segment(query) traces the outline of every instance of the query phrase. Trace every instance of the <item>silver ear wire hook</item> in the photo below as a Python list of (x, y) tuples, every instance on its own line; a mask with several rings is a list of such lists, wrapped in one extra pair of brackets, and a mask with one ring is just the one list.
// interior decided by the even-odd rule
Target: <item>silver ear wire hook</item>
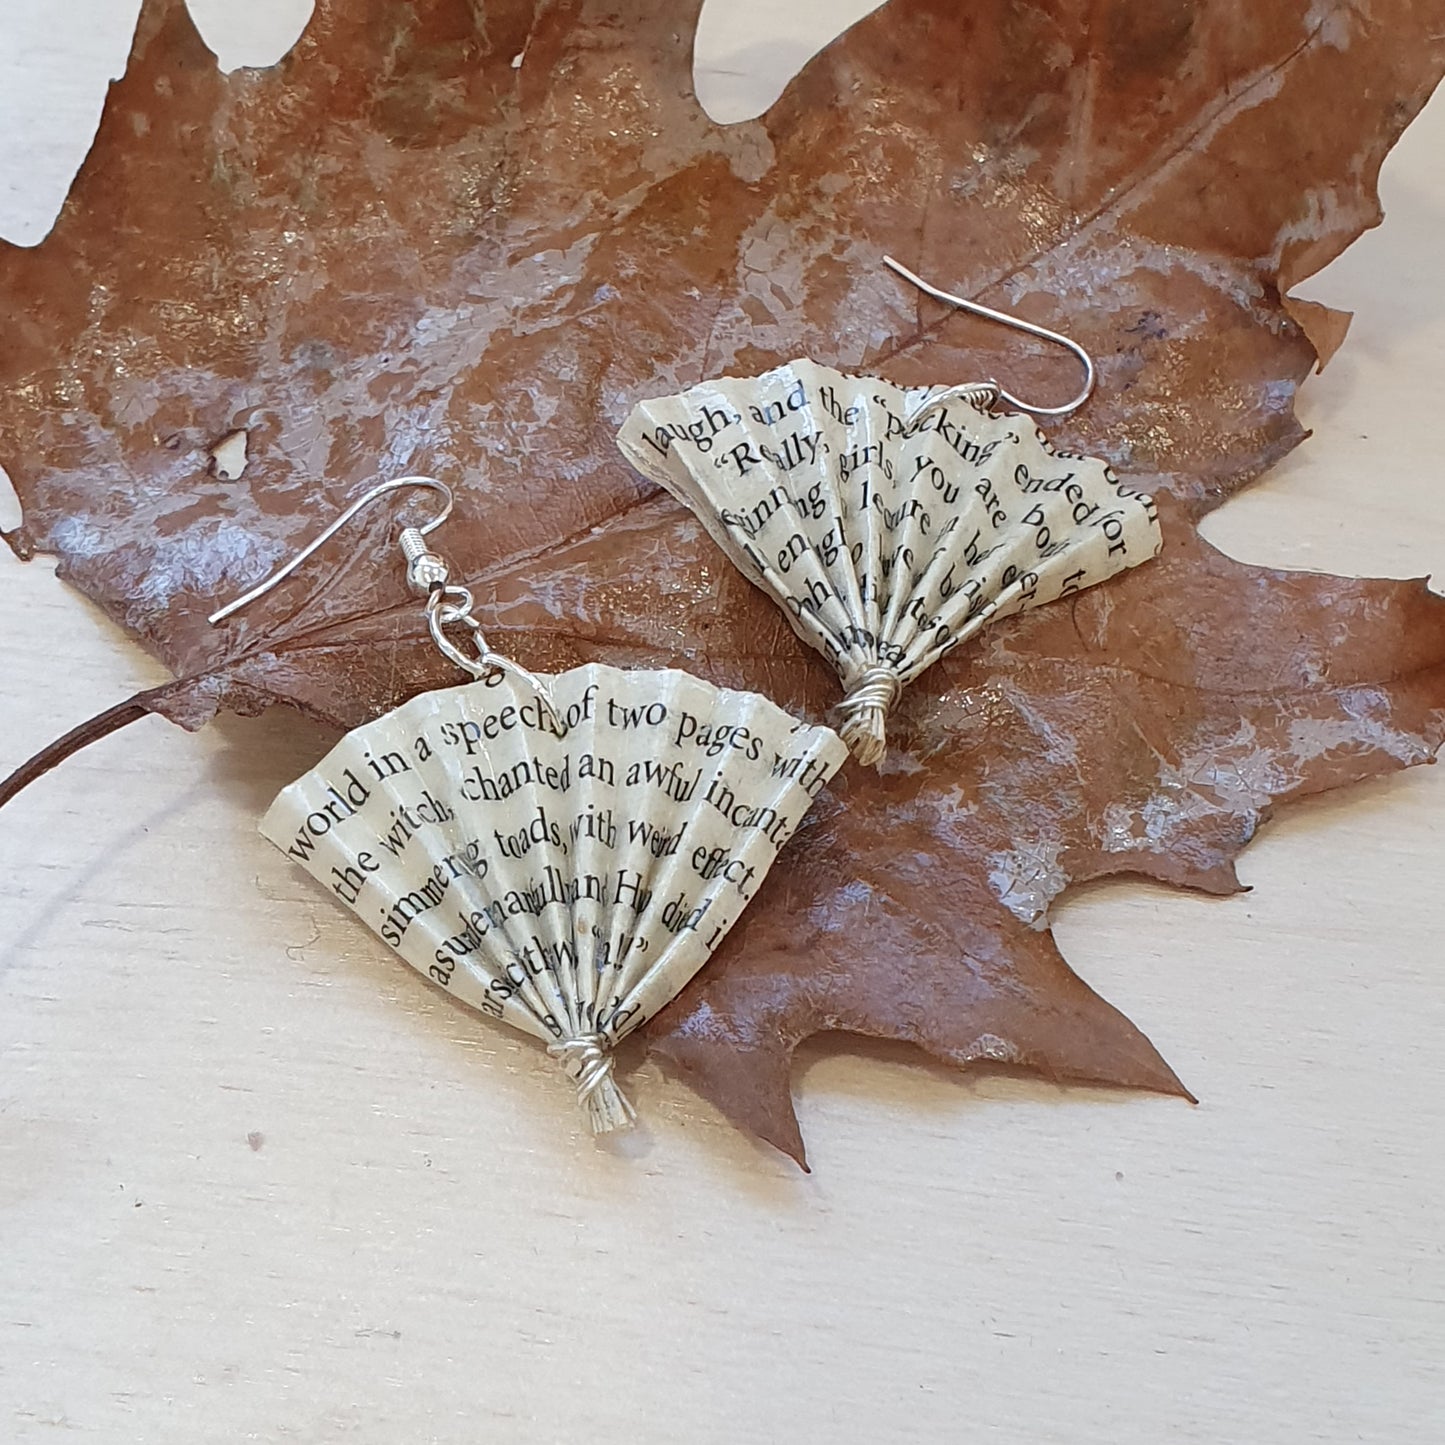
[(1065, 348), (1079, 360), (1084, 369), (1084, 384), (1076, 397), (1067, 403), (1057, 406), (1039, 406), (1023, 401), (1006, 390), (996, 381), (966, 384), (945, 389), (927, 398), (909, 420), (916, 420), (927, 412), (956, 399), (974, 400), (986, 395), (1038, 417), (1062, 417), (1072, 414), (1088, 400), (1094, 390), (1096, 379), (1094, 362), (1084, 347), (1070, 337), (964, 297), (941, 290), (921, 278), (890, 256), (884, 256), (883, 263), (905, 280), (939, 301)]
[(422, 526), (404, 528), (400, 541), (409, 564), (422, 555), (427, 555), (424, 544), (417, 553), (407, 545), (411, 537), (423, 537), (435, 530), (450, 517), (453, 506), (453, 494), (446, 484), (434, 478), (422, 476), (409, 476), (388, 481), (374, 487), (350, 504), (317, 536), (283, 565), (254, 587), (211, 615), (208, 620), (211, 625), (217, 624), (259, 599), (296, 570), (358, 515), (379, 498), (393, 491), (408, 487), (426, 488), (444, 498), (444, 505), (437, 515)]
[[(309, 543), (257, 585), (208, 617), (214, 626), (254, 602), (287, 578), (367, 507), (388, 493), (412, 486), (433, 491), (444, 500), (440, 510), (424, 524), (404, 526), (396, 539), (407, 565), (407, 582), (413, 593), (424, 597), (429, 634), (443, 656), (474, 676), (484, 678), (502, 670), (518, 676), (536, 693), (559, 730), (563, 724), (542, 681), (503, 655), (491, 651), (473, 614), (474, 601), (469, 588), (452, 584), (446, 561), (429, 550), (425, 538), (450, 517), (454, 503), (453, 493), (445, 483), (427, 476), (409, 476), (380, 483), (352, 502)], [(477, 656), (468, 656), (446, 635), (446, 627), (464, 627)]]

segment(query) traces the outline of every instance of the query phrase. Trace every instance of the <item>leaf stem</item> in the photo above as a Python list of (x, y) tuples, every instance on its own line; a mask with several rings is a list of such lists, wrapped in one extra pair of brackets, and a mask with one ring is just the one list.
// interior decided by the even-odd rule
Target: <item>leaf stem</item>
[(30, 784), (82, 749), (159, 710), (159, 704), (193, 679), (188, 679), (138, 693), (131, 698), (112, 707), (66, 733), (24, 763), (0, 783), (0, 809)]

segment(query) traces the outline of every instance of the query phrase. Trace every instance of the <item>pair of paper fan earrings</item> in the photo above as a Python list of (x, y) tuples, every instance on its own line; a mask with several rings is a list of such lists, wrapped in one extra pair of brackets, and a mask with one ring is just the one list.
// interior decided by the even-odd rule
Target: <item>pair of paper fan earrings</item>
[(892, 269), (936, 298), (1067, 347), (1086, 367), (1082, 392), (1062, 407), (1029, 407), (992, 382), (908, 390), (799, 359), (758, 377), (717, 379), (637, 406), (617, 438), (626, 459), (692, 509), (738, 568), (782, 606), (796, 633), (835, 665), (843, 685), (839, 732), (799, 721), (757, 693), (721, 689), (679, 670), (625, 671), (597, 663), (538, 677), (488, 649), (468, 592), (426, 541), (451, 513), (451, 490), (433, 477), (406, 477), (373, 486), (282, 568), (210, 618), (218, 624), (287, 577), (363, 509), (401, 488), (430, 489), (444, 504), (425, 525), (403, 527), (397, 541), (436, 647), (473, 680), (421, 695), (346, 735), (319, 765), (279, 794), (260, 831), (337, 896), (413, 968), (472, 1008), (539, 1038), (567, 1072), (597, 1133), (630, 1123), (632, 1110), (613, 1080), (613, 1046), (665, 1007), (706, 963), (849, 750), (864, 764), (883, 764), (888, 713), (909, 681), (991, 621), (1083, 589), (1155, 555), (1162, 544), (1151, 499), (1122, 485), (1103, 461), (1051, 450), (1031, 418), (992, 410), (1000, 402), (1040, 415), (1068, 415), (1093, 392), (1091, 358), (1071, 339), (934, 288), (890, 259)]

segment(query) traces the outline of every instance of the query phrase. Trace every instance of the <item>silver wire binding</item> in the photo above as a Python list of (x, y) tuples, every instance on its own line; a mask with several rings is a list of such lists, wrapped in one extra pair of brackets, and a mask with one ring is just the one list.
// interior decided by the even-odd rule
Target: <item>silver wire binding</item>
[[(564, 728), (548, 690), (539, 678), (489, 647), (473, 612), (474, 600), (469, 589), (451, 584), (447, 562), (428, 549), (425, 538), (450, 517), (455, 501), (447, 484), (428, 476), (407, 476), (376, 485), (346, 507), (321, 533), (256, 586), (209, 616), (208, 622), (215, 626), (266, 594), (295, 571), (368, 506), (389, 493), (409, 486), (433, 491), (444, 500), (438, 513), (423, 524), (403, 527), (397, 541), (407, 565), (407, 580), (411, 591), (426, 598), (425, 609), (430, 637), (444, 657), (477, 678), (485, 678), (501, 670), (515, 675), (536, 693), (556, 729)], [(446, 634), (446, 627), (465, 627), (475, 654), (469, 657)]]
[(975, 401), (985, 399), (1007, 403), (1021, 411), (1042, 417), (1064, 417), (1079, 409), (1092, 395), (1096, 381), (1095, 365), (1088, 351), (1070, 337), (967, 298), (941, 290), (921, 278), (890, 256), (884, 256), (883, 263), (901, 277), (937, 300), (1065, 348), (1079, 360), (1085, 370), (1082, 390), (1070, 401), (1059, 406), (1039, 406), (1023, 401), (1005, 389), (995, 380), (965, 384), (941, 389), (925, 398), (909, 419), (913, 423), (929, 412), (956, 400)]

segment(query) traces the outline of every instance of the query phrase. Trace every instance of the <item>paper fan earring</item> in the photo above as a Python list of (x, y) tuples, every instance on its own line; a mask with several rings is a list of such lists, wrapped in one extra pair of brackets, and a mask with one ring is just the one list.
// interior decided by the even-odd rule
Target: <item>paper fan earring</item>
[(1087, 401), (1094, 387), (1094, 365), (1086, 350), (1068, 337), (937, 289), (886, 257), (895, 272), (937, 299), (1065, 347), (1085, 365), (1084, 386), (1071, 402), (1050, 408), (1026, 404), (992, 381), (945, 387), (901, 388), (876, 378), (848, 375), (801, 358), (758, 377), (722, 378), (636, 405), (617, 440), (628, 462), (692, 509), (737, 567), (783, 607), (794, 631), (835, 665), (844, 688), (841, 734), (861, 763), (880, 766), (886, 754), (885, 719), (904, 687), (935, 661), (992, 621), (1086, 588), (1156, 555), (1162, 543), (1152, 499), (1122, 483), (1104, 461), (1053, 449), (1030, 417), (991, 410), (999, 402), (1039, 416), (1066, 416)]
[(542, 1040), (566, 1070), (597, 1133), (627, 1124), (633, 1112), (612, 1078), (614, 1045), (661, 1009), (703, 967), (846, 752), (834, 732), (797, 721), (760, 695), (717, 688), (682, 671), (626, 671), (594, 663), (552, 676), (535, 676), (488, 648), (467, 591), (425, 540), (451, 513), (451, 492), (434, 478), (407, 477), (371, 488), (277, 572), (210, 618), (215, 624), (270, 590), (367, 506), (399, 488), (426, 488), (445, 500), (436, 517), (398, 534), (410, 586), (421, 597), (436, 647), (474, 680), (418, 696), (346, 735), (314, 769), (282, 791), (261, 822), (261, 833), (326, 886), (415, 970), (475, 1009)]

